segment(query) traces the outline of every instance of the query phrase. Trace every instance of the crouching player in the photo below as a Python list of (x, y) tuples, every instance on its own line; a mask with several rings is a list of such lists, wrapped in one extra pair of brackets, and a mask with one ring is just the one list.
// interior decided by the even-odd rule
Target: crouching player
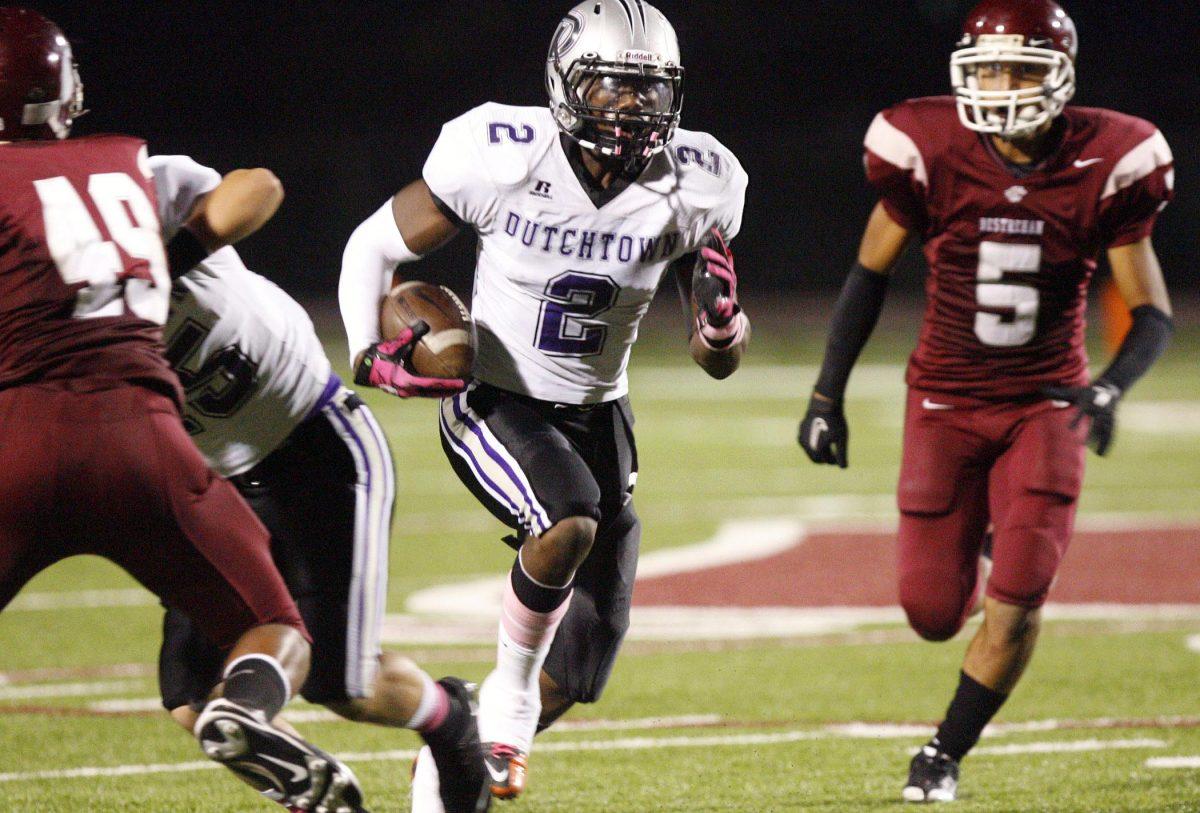
[[(393, 463), (385, 436), (367, 406), (334, 373), (304, 309), (272, 283), (247, 269), (231, 246), (209, 256), (177, 280), (165, 332), (166, 354), (185, 388), (184, 425), (212, 467), (231, 480), (271, 533), (271, 554), (313, 637), (312, 666), (300, 694), (351, 720), (415, 729), (426, 740), (448, 780), (442, 785), (446, 810), (467, 813), (486, 809), (488, 797), (482, 752), (467, 687), (456, 677), (435, 682), (406, 657), (380, 651), (380, 631), (387, 595), (388, 549), (394, 493)], [(188, 730), (220, 677), (221, 656), (192, 617), (176, 609), (167, 610), (159, 673), (164, 706)], [(221, 180), (218, 173), (183, 156), (151, 157), (164, 235), (170, 239)], [(457, 391), (462, 382), (413, 379), (411, 384), (435, 393)], [(392, 352), (404, 352), (404, 337)]]

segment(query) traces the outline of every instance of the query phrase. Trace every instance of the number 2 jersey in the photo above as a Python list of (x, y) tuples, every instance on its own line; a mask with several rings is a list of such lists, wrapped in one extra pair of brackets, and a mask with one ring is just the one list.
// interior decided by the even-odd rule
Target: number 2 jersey
[(144, 142), (126, 136), (94, 136), (60, 141), (26, 141), (0, 145), (0, 389), (51, 380), (78, 382), (81, 386), (107, 387), (122, 383), (140, 384), (179, 400), (176, 378), (162, 355), (161, 334), (170, 288)]
[(1156, 217), (1172, 196), (1174, 175), (1171, 151), (1160, 131), (1144, 120), (1102, 109), (1068, 107), (1062, 115), (1060, 147), (1040, 165), (1024, 170), (1004, 162), (988, 139), (962, 126), (951, 97), (908, 100), (877, 115), (865, 138), (867, 176), (893, 220), (921, 236), (929, 269), (923, 327), (908, 368), (907, 383), (914, 388), (990, 400), (1035, 396), (1044, 385), (1081, 385), (1089, 380), (1084, 340), (1087, 287), (1101, 250), (1138, 242), (1151, 234)]
[[(220, 249), (175, 281), (165, 333), (166, 355), (178, 373), (186, 395), (182, 417), (191, 437), (215, 471), (227, 477), (245, 472), (277, 448), (300, 423), (337, 391), (338, 385), (310, 319), (302, 307), (276, 285), (248, 269), (232, 246)], [(217, 187), (221, 175), (183, 155), (150, 157), (165, 238), (170, 239), (191, 210), (197, 198)]]
[(652, 158), (637, 180), (599, 208), (586, 193), (560, 141), (560, 132), (548, 109), (488, 103), (446, 124), (424, 167), (423, 178), (434, 195), (477, 233), (479, 248), (471, 309), (479, 339), (473, 377), (497, 387), (548, 401), (579, 404), (613, 400), (627, 394), (626, 365), (640, 323), (671, 261), (697, 250), (712, 226), (731, 240), (740, 229), (747, 178), (734, 156), (710, 135), (680, 129), (666, 150)]

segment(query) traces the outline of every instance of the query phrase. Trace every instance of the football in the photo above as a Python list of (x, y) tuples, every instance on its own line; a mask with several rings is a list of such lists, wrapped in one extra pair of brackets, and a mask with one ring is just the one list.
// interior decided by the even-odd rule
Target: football
[(395, 286), (381, 303), (380, 320), (381, 334), (384, 340), (394, 339), (406, 328), (423, 321), (430, 329), (417, 343), (408, 362), (409, 367), (416, 375), (444, 378), (466, 378), (470, 376), (475, 355), (475, 334), (471, 317), (463, 302), (447, 287), (419, 281), (408, 281)]

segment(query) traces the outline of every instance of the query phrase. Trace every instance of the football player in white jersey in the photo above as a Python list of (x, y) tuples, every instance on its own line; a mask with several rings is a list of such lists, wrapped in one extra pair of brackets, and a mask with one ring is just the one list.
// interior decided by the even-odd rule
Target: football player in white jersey
[[(397, 264), (417, 260), (468, 227), (480, 243), (471, 310), (479, 336), (473, 383), (441, 404), (441, 434), (446, 455), (464, 483), (497, 518), (515, 530), (518, 553), (505, 587), (496, 667), (481, 685), (479, 723), (496, 797), (511, 798), (522, 792), (532, 737), (577, 702), (594, 702), (603, 690), (628, 623), (640, 532), (631, 499), (637, 468), (625, 369), (640, 321), (668, 270), (674, 271), (690, 310), (692, 356), (711, 376), (722, 379), (736, 370), (749, 336), (749, 323), (737, 304), (736, 278), (728, 243), (740, 230), (747, 177), (733, 154), (710, 135), (678, 128), (684, 79), (675, 32), (661, 12), (641, 0), (588, 0), (570, 11), (554, 34), (545, 69), (550, 108), (485, 104), (446, 124), (418, 180), (406, 187), (356, 229), (345, 250), (339, 294), (355, 367), (387, 387), (387, 375), (374, 373), (374, 360), (388, 354), (378, 346), (378, 308)], [(414, 809), (435, 810), (432, 763), (422, 754), (414, 782)]]
[[(443, 785), (447, 810), (475, 813), (488, 807), (487, 781), (468, 689), (457, 677), (435, 682), (407, 658), (380, 650), (380, 633), (387, 593), (389, 535), (394, 495), (394, 467), (385, 436), (367, 406), (334, 374), (306, 311), (280, 288), (246, 268), (235, 250), (230, 246), (209, 256), (175, 281), (164, 336), (167, 357), (179, 376), (186, 395), (183, 423), (214, 471), (230, 479), (271, 532), (273, 557), (313, 637), (312, 664), (301, 694), (351, 720), (415, 729), (430, 743), (453, 780)], [(189, 731), (221, 674), (223, 657), (180, 610), (166, 611), (159, 683), (165, 708)], [(165, 239), (169, 241), (201, 198), (217, 186), (221, 175), (183, 155), (150, 158)]]

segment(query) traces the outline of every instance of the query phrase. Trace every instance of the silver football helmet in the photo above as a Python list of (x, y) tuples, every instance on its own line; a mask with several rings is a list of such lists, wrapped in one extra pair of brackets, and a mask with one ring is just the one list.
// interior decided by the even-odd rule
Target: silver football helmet
[(672, 138), (679, 121), (683, 97), (683, 70), (675, 31), (662, 13), (643, 0), (586, 0), (571, 10), (558, 26), (551, 43), (545, 72), (551, 110), (561, 130), (585, 148), (636, 163), (662, 151)]

